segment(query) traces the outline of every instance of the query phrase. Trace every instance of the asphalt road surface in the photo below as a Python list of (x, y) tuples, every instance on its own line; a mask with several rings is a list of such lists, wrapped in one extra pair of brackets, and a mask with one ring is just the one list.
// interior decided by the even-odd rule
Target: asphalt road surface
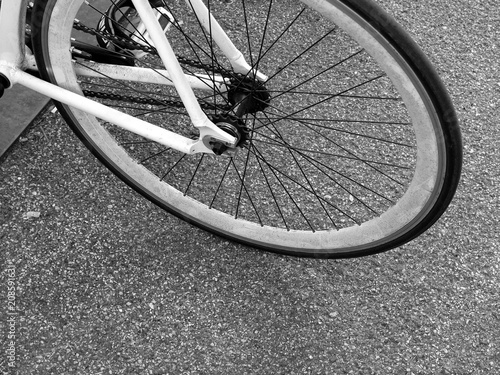
[[(436, 66), (451, 94), (461, 122), (464, 141), (464, 163), (462, 183), (449, 210), (437, 224), (418, 239), (393, 251), (365, 258), (331, 261), (290, 258), (258, 251), (222, 240), (175, 218), (143, 200), (101, 166), (77, 140), (56, 113), (46, 113), (26, 132), (0, 165), (0, 244), (2, 327), (6, 327), (0, 358), (0, 365), (6, 365), (9, 332), (15, 342), (15, 365), (20, 374), (425, 374), (492, 374), (500, 372), (500, 303), (498, 289), (500, 283), (499, 214), (499, 111), (500, 85), (498, 59), (500, 32), (500, 11), (496, 1), (462, 0), (416, 1), (384, 0), (379, 2), (411, 33)], [(7, 315), (6, 302), (15, 299), (16, 315)], [(7, 287), (16, 283), (15, 296)]]

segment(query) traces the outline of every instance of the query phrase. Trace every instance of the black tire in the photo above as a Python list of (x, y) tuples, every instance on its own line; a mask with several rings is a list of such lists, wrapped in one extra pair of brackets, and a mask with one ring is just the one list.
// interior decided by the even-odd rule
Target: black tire
[[(300, 256), (325, 257), (350, 257), (372, 254), (400, 246), (424, 232), (441, 216), (451, 202), (459, 181), (462, 159), (461, 135), (453, 105), (435, 70), (419, 48), (394, 20), (370, 0), (325, 0), (318, 5), (308, 0), (316, 9), (295, 9), (294, 5), (266, 7), (261, 3), (246, 2), (245, 7), (236, 8), (237, 2), (229, 6), (212, 0), (212, 12), (245, 54), (257, 54), (252, 64), (271, 77), (264, 85), (232, 76), (232, 90), (249, 92), (261, 102), (269, 101), (259, 93), (266, 91), (271, 97), (269, 103), (242, 117), (251, 133), (236, 158), (184, 156), (141, 140), (60, 103), (58, 109), (81, 140), (104, 165), (138, 192), (162, 208), (199, 227), (244, 244), (270, 251)], [(38, 0), (34, 12), (40, 17), (33, 27), (33, 41), (38, 67), (44, 79), (79, 93), (114, 81), (103, 78), (76, 81), (69, 51), (72, 19), (76, 14), (75, 0)], [(165, 6), (176, 21), (186, 20), (171, 32), (172, 45), (193, 59), (207, 60), (196, 43), (210, 39), (196, 29), (196, 23), (178, 8), (170, 8), (168, 1)], [(166, 105), (152, 113), (151, 102), (139, 109), (124, 109), (139, 116), (148, 108), (148, 119), (178, 132), (189, 135), (187, 116), (181, 109), (167, 109)], [(205, 111), (217, 122), (230, 122), (241, 132), (240, 124), (225, 107), (231, 104), (226, 95), (214, 90), (211, 95), (198, 93), (201, 102), (214, 104)], [(215, 48), (208, 47), (209, 57), (215, 66), (230, 70)], [(128, 94), (152, 96), (151, 84), (135, 84)], [(246, 39), (259, 31), (256, 41), (265, 40), (267, 50), (245, 47)], [(154, 56), (136, 57), (138, 66), (152, 66)], [(132, 88), (121, 83), (111, 89), (111, 93), (125, 93)], [(283, 42), (283, 48), (268, 41), (262, 34)], [(176, 95), (161, 85), (161, 94)], [(76, 67), (88, 64), (85, 60), (77, 59)], [(239, 28), (251, 30), (238, 35)], [(290, 30), (283, 26), (290, 19)], [(166, 110), (170, 121), (164, 122)], [(110, 106), (118, 103), (105, 101)]]

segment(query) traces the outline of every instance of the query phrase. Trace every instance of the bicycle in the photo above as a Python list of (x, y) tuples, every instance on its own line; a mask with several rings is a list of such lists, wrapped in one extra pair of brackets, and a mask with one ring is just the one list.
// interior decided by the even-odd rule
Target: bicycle
[[(24, 0), (3, 0), (0, 16), (0, 33), (10, 37), (0, 40), (0, 80), (3, 89), (19, 83), (54, 99), (60, 113), (79, 138), (106, 167), (145, 197), (172, 214), (216, 234), (253, 247), (291, 255), (319, 257), (350, 257), (372, 254), (403, 245), (426, 231), (445, 211), (453, 197), (459, 181), (462, 159), (461, 135), (452, 102), (432, 65), (403, 29), (372, 0), (303, 0), (299, 1), (259, 0), (93, 0), (37, 0), (33, 5)], [(43, 79), (35, 78), (30, 72), (37, 71)], [(25, 30), (27, 8), (29, 29)]]

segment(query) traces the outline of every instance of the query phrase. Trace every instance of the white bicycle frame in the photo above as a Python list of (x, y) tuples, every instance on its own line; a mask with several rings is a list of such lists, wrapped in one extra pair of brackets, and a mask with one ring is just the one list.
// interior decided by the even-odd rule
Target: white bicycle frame
[[(106, 74), (118, 79), (131, 80), (131, 76), (137, 81), (149, 83), (153, 82), (169, 85), (173, 84), (189, 115), (192, 123), (200, 132), (199, 140), (193, 140), (111, 108), (35, 77), (24, 70), (36, 67), (33, 56), (25, 47), (25, 32), (26, 12), (28, 0), (2, 0), (0, 12), (0, 72), (10, 83), (9, 89), (15, 84), (19, 84), (75, 108), (160, 144), (187, 154), (200, 153), (212, 153), (210, 142), (215, 140), (229, 147), (236, 147), (236, 138), (218, 128), (202, 110), (193, 92), (193, 88), (213, 89), (213, 85), (217, 85), (220, 90), (224, 91), (224, 81), (222, 77), (198, 77), (185, 75), (148, 0), (132, 0), (166, 69), (160, 75), (156, 70), (153, 75), (146, 69), (122, 66), (112, 66), (108, 64), (96, 64), (100, 70), (106, 70)], [(251, 73), (261, 80), (265, 80), (265, 75), (252, 69), (201, 0), (186, 0), (206, 30), (210, 32), (214, 40), (228, 59), (235, 72), (245, 74)], [(96, 74), (90, 69), (78, 69), (79, 74), (91, 76)]]

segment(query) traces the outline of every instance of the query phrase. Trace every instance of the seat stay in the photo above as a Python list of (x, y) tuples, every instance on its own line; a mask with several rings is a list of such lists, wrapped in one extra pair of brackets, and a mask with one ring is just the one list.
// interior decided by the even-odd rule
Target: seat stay
[(159, 23), (151, 5), (147, 0), (132, 0), (134, 6), (146, 28), (158, 54), (167, 70), (180, 98), (184, 105), (193, 125), (200, 130), (200, 141), (216, 139), (234, 147), (237, 142), (236, 138), (225, 132), (212, 123), (202, 109), (196, 98), (169, 42), (164, 32)]
[(246, 75), (250, 74), (262, 82), (266, 81), (268, 77), (264, 74), (255, 70), (248, 64), (243, 55), (237, 48), (205, 5), (202, 0), (185, 0), (187, 4), (193, 11), (197, 17), (200, 23), (213, 39), (217, 45), (222, 51), (229, 61), (234, 71)]

